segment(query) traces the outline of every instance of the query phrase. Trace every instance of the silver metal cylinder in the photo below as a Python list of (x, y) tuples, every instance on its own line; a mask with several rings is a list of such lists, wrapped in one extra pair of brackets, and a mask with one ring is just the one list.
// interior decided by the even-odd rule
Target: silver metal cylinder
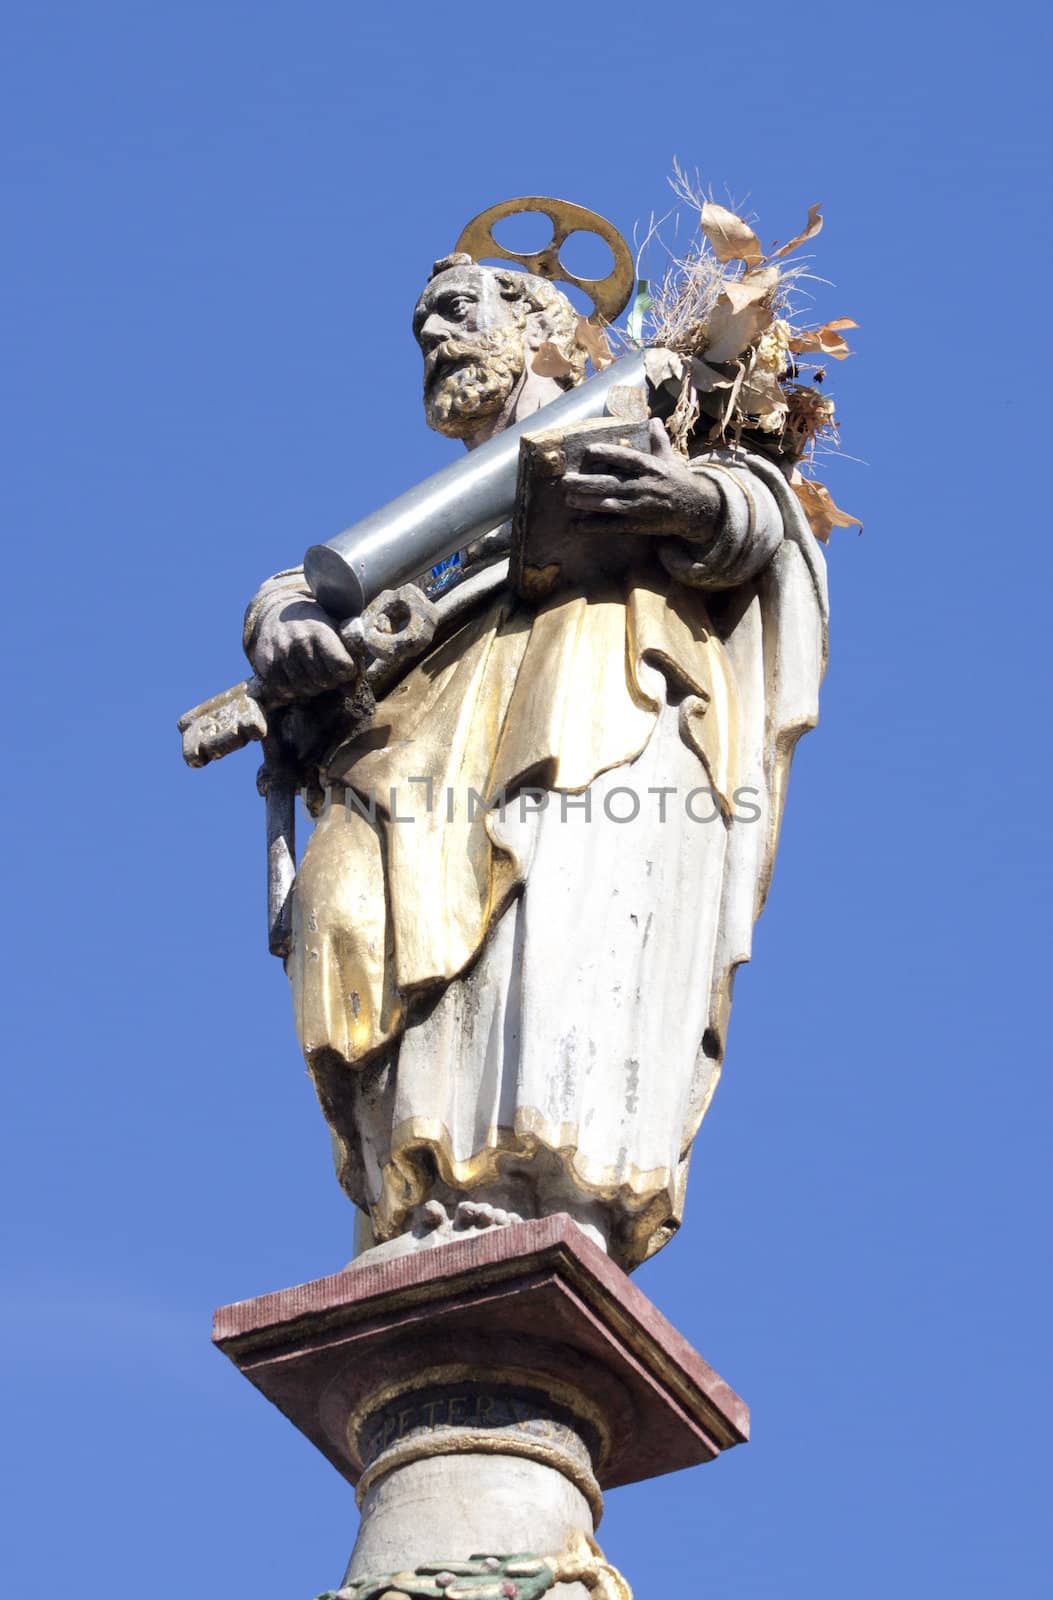
[(343, 618), (358, 614), (375, 596), (416, 576), (506, 521), (514, 510), (520, 438), (527, 434), (603, 416), (609, 392), (615, 386), (640, 386), (647, 381), (641, 352), (620, 357), (603, 371), (485, 443), (326, 542), (309, 548), (304, 559), (305, 578), (319, 603), (334, 616)]

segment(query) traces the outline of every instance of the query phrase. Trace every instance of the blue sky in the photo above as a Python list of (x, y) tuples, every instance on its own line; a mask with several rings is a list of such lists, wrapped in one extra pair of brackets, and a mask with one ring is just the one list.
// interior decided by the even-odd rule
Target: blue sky
[(696, 1147), (685, 1229), (638, 1282), (754, 1408), (754, 1443), (712, 1466), (611, 1494), (601, 1538), (644, 1600), (698, 1590), (727, 1600), (1039, 1595), (1048, 1561), (1048, 1044), (1048, 314), (1047, 14), (1023, 2), (986, 10), (903, 5), (604, 8), (387, 5), (15, 1), (5, 23), (5, 493), (11, 588), (5, 611), (6, 1052), (2, 1223), (7, 1311), (0, 1324), (8, 1588), (29, 1600), (72, 1582), (82, 1600), (252, 1591), (256, 1600), (305, 1600), (338, 1579), (355, 1534), (353, 1498), (332, 1469), (208, 1345), (212, 1306), (332, 1271), (351, 1255), (351, 1212), (330, 1175), (326, 1133), (298, 1058), (281, 970), (264, 951), (261, 814), (251, 753), (193, 775), (179, 761), (177, 713), (241, 675), (240, 611), (260, 580), (452, 457), (423, 426), (410, 312), (428, 266), (482, 207), (519, 192), (558, 193), (604, 213), (626, 232), (664, 202), (673, 155), (760, 215), (762, 234), (787, 238), (822, 201), (816, 315), (856, 317), (855, 358), (831, 372), (847, 454), (825, 476), (867, 531), (835, 534), (830, 556), (834, 627), (821, 726), (799, 753), (773, 893), (737, 991), (725, 1078)]

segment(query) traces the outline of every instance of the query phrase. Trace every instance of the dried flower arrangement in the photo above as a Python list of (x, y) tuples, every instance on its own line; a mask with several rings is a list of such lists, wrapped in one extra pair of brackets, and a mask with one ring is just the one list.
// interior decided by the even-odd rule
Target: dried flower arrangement
[[(684, 456), (701, 447), (740, 442), (769, 454), (790, 468), (791, 484), (817, 537), (825, 542), (834, 527), (862, 526), (859, 519), (839, 509), (823, 484), (812, 475), (817, 447), (838, 448), (834, 399), (822, 389), (826, 360), (842, 360), (851, 353), (844, 335), (858, 324), (844, 316), (811, 328), (797, 320), (793, 290), (805, 272), (806, 262), (789, 258), (822, 230), (821, 207), (811, 206), (805, 228), (791, 240), (765, 254), (755, 231), (741, 216), (713, 202), (675, 161), (671, 186), (678, 200), (698, 218), (688, 249), (679, 255), (666, 245), (670, 261), (662, 277), (652, 285), (638, 275), (638, 292), (628, 318), (627, 342), (648, 347), (651, 382), (666, 384), (675, 394), (677, 404), (667, 425), (674, 443)], [(599, 329), (582, 317), (577, 340), (598, 370), (612, 358)], [(661, 244), (660, 223), (652, 222), (638, 252), (638, 265), (648, 245)]]
[[(844, 335), (856, 322), (842, 317), (813, 328), (801, 325), (795, 317), (793, 292), (806, 264), (789, 258), (818, 235), (823, 225), (820, 206), (812, 206), (802, 232), (766, 255), (754, 229), (736, 213), (712, 201), (675, 161), (671, 185), (678, 200), (698, 216), (695, 236), (682, 256), (670, 255), (669, 267), (649, 295), (644, 285), (630, 316), (629, 334), (680, 357), (679, 393), (671, 427), (674, 442), (686, 455), (690, 439), (711, 444), (743, 441), (791, 465), (791, 483), (816, 536), (825, 542), (833, 528), (855, 525), (860, 520), (838, 508), (824, 485), (801, 471), (801, 463), (812, 469), (817, 445), (838, 443), (834, 400), (822, 390), (826, 359), (841, 360), (851, 353)], [(653, 223), (643, 246), (656, 239), (659, 226)]]

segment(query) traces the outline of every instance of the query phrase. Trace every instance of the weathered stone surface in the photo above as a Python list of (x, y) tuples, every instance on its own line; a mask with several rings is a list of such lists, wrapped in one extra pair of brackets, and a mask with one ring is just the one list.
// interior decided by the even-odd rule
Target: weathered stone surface
[(555, 1469), (516, 1457), (466, 1455), (418, 1460), (380, 1480), (363, 1501), (360, 1531), (344, 1580), (350, 1581), (369, 1573), (421, 1565), (424, 1561), (457, 1560), (481, 1551), (506, 1552), (531, 1549), (552, 1553), (563, 1549), (574, 1532), (593, 1533), (593, 1520), (586, 1499)]

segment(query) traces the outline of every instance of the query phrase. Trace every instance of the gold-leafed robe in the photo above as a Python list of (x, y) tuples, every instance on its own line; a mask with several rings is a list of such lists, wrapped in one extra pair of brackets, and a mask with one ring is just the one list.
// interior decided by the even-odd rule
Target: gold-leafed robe
[(475, 958), (492, 923), (522, 882), (522, 864), (495, 843), (487, 809), (513, 798), (525, 784), (579, 794), (601, 773), (634, 761), (652, 733), (661, 703), (644, 685), (643, 663), (657, 665), (682, 695), (681, 733), (726, 805), (735, 786), (735, 724), (723, 648), (713, 632), (702, 593), (676, 588), (654, 573), (642, 573), (598, 594), (559, 594), (537, 611), (508, 595), (494, 601), (408, 675), (384, 701), (369, 732), (338, 752), (327, 768), (340, 811), (317, 830), (297, 880), (292, 978), (300, 1040), (309, 1061), (318, 1050), (333, 1050), (351, 1064), (363, 1060), (398, 1035), (407, 997), (458, 976)]

